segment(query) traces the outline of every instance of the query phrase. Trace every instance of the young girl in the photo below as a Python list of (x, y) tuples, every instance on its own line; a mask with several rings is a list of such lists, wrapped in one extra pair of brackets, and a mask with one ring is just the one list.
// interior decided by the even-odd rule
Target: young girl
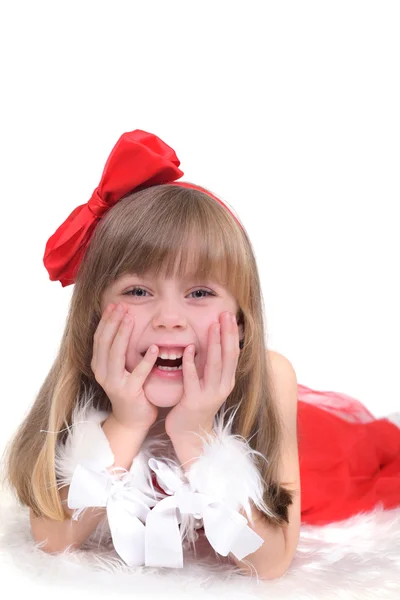
[(292, 365), (283, 355), (266, 350), (262, 295), (253, 249), (242, 224), (228, 206), (203, 187), (175, 181), (183, 175), (175, 152), (155, 135), (139, 130), (123, 134), (109, 156), (100, 182), (88, 203), (78, 206), (47, 242), (43, 261), (51, 279), (65, 286), (75, 283), (68, 318), (59, 351), (33, 405), (10, 444), (5, 473), (20, 502), (29, 507), (33, 539), (48, 553), (79, 547), (88, 541), (109, 543), (127, 565), (183, 567), (183, 550), (203, 535), (218, 555), (228, 557), (241, 571), (269, 579), (281, 576), (290, 567), (299, 539), (300, 521), (318, 525), (372, 509), (379, 500), (387, 509), (400, 504), (400, 428), (386, 419), (375, 420), (361, 404), (341, 394), (315, 392), (298, 384)]

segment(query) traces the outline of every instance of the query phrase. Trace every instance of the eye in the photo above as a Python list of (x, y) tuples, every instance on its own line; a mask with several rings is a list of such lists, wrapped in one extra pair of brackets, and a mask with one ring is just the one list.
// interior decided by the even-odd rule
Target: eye
[[(199, 292), (203, 292), (209, 296), (215, 296), (216, 294), (207, 290), (203, 289), (199, 289), (194, 291), (189, 295)], [(204, 296), (200, 296), (200, 298), (202, 297), (206, 297)], [(196, 297), (199, 298), (199, 296)]]
[[(137, 296), (135, 292), (140, 291), (145, 293), (149, 293), (147, 291), (142, 288), (138, 286), (136, 286), (131, 289), (126, 291), (121, 295), (129, 295), (137, 298), (146, 297), (142, 294), (138, 295)], [(199, 289), (194, 291), (189, 294), (189, 295), (198, 293), (199, 292), (203, 292), (203, 293), (208, 295), (209, 296), (215, 296), (217, 295), (213, 292), (203, 289)], [(208, 296), (197, 296), (198, 300), (199, 299), (203, 298)]]
[(136, 296), (135, 293), (135, 292), (139, 290), (146, 293), (148, 292), (142, 288), (138, 286), (137, 286), (133, 288), (132, 289), (125, 292), (121, 295), (131, 295), (137, 297), (145, 297), (141, 294), (140, 296)]

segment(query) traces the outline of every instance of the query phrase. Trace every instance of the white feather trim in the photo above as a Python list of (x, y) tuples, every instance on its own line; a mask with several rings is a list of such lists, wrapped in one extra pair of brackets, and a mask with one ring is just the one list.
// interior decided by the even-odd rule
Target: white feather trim
[[(123, 477), (129, 472), (129, 486), (137, 488), (142, 492), (158, 501), (166, 496), (153, 487), (152, 473), (148, 465), (149, 459), (163, 447), (164, 441), (156, 438), (145, 440), (140, 451), (134, 459), (129, 470), (119, 467), (108, 469), (115, 463), (115, 458), (106, 435), (103, 430), (102, 424), (111, 413), (96, 409), (91, 402), (92, 398), (85, 397), (75, 407), (72, 414), (71, 422), (65, 442), (56, 444), (55, 459), (55, 468), (56, 476), (60, 489), (70, 484), (76, 468), (81, 462), (92, 466), (99, 471), (108, 471), (110, 478)], [(86, 509), (76, 509), (72, 518), (77, 519)]]
[(191, 466), (187, 472), (186, 476), (194, 490), (203, 493), (218, 497), (230, 508), (237, 511), (244, 509), (247, 519), (253, 524), (251, 509), (251, 502), (261, 511), (273, 516), (273, 512), (263, 499), (264, 483), (253, 456), (258, 455), (267, 460), (260, 452), (253, 450), (245, 438), (231, 433), (235, 413), (232, 413), (225, 423), (226, 412), (221, 411), (214, 420), (213, 434), (202, 435), (203, 447), (203, 453)]
[[(201, 439), (203, 444), (203, 452), (185, 473), (175, 454), (175, 459), (163, 459), (184, 484), (189, 483), (192, 491), (201, 493), (213, 498), (217, 498), (230, 509), (238, 512), (243, 509), (249, 522), (254, 525), (251, 503), (262, 512), (274, 516), (273, 512), (263, 499), (264, 484), (260, 473), (253, 457), (258, 455), (267, 460), (259, 451), (253, 450), (245, 438), (231, 433), (235, 412), (224, 422), (228, 412), (223, 410), (214, 418), (213, 433), (201, 435), (197, 434)], [(184, 548), (194, 544), (199, 537), (197, 531), (202, 525), (202, 520), (189, 513), (180, 513), (180, 532)], [(168, 487), (168, 482), (157, 477), (158, 482), (167, 494), (175, 494)]]
[[(243, 508), (248, 520), (252, 524), (251, 502), (260, 510), (269, 514), (273, 514), (263, 499), (263, 481), (253, 458), (258, 452), (252, 449), (246, 440), (240, 436), (231, 434), (234, 413), (224, 425), (225, 414), (221, 412), (214, 420), (213, 435), (202, 435), (203, 452), (185, 474), (176, 456), (171, 441), (162, 435), (149, 437), (145, 440), (140, 451), (133, 461), (129, 471), (121, 468), (108, 471), (110, 477), (125, 477), (129, 473), (130, 485), (136, 487), (158, 502), (169, 494), (167, 489), (164, 494), (154, 489), (149, 461), (153, 456), (164, 462), (185, 482), (189, 482), (193, 490), (218, 498), (228, 507), (237, 511)], [(56, 445), (55, 466), (57, 480), (61, 487), (70, 484), (75, 470), (80, 463), (86, 463), (95, 467), (99, 470), (108, 470), (115, 462), (113, 452), (101, 425), (111, 413), (94, 408), (90, 398), (83, 397), (73, 410), (72, 419), (65, 442)], [(182, 543), (184, 548), (198, 540), (197, 529), (203, 524), (192, 515), (182, 513), (180, 528)], [(85, 509), (76, 509), (72, 518), (76, 519)]]
[(94, 463), (104, 468), (109, 467), (114, 464), (114, 456), (108, 441), (101, 426), (102, 422), (108, 417), (108, 412), (96, 410), (93, 406), (87, 405), (83, 406), (77, 405), (73, 412), (71, 426), (64, 444), (60, 443), (56, 444), (55, 467), (57, 479), (61, 484), (60, 488), (70, 484), (76, 467), (82, 462), (87, 462)]

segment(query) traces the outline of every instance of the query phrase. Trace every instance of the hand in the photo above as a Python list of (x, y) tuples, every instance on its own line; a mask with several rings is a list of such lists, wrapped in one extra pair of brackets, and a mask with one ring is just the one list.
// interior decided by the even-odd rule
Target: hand
[(120, 311), (111, 303), (104, 312), (94, 335), (93, 357), (91, 362), (91, 366), (96, 380), (102, 387), (110, 400), (115, 419), (123, 426), (134, 429), (141, 428), (149, 429), (156, 419), (158, 414), (158, 408), (151, 403), (144, 394), (143, 385), (154, 365), (158, 356), (159, 349), (152, 355), (150, 346), (142, 360), (130, 374), (125, 368), (126, 351), (134, 324), (133, 316), (127, 315), (128, 323), (124, 318), (126, 311), (124, 306)]
[(236, 321), (232, 322), (230, 313), (222, 313), (219, 323), (213, 323), (209, 329), (206, 364), (203, 377), (200, 381), (194, 361), (194, 354), (190, 352), (191, 345), (185, 348), (182, 360), (182, 368), (184, 392), (178, 404), (171, 409), (166, 418), (165, 429), (170, 438), (184, 437), (190, 432), (194, 431), (199, 433), (212, 431), (214, 417), (233, 389), (235, 384), (235, 374), (240, 353), (239, 344), (239, 333)]

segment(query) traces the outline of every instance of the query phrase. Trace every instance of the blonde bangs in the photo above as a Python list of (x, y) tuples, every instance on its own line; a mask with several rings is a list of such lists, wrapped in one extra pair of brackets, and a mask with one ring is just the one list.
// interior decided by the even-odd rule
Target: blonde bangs
[[(150, 198), (148, 189), (127, 197), (114, 207), (112, 222), (108, 223), (104, 219), (104, 226), (107, 230), (107, 243), (103, 247), (110, 249), (108, 255), (113, 257), (113, 265), (107, 266), (107, 257), (103, 256), (101, 261), (103, 272), (111, 275), (102, 285), (109, 285), (112, 281), (125, 275), (134, 273), (139, 276), (147, 274), (156, 278), (160, 277), (184, 279), (189, 278), (198, 281), (214, 281), (227, 288), (232, 295), (240, 301), (249, 295), (248, 258), (242, 232), (230, 212), (205, 193), (167, 184), (155, 190), (151, 188), (152, 193)], [(236, 277), (237, 272), (244, 274), (241, 278)]]

